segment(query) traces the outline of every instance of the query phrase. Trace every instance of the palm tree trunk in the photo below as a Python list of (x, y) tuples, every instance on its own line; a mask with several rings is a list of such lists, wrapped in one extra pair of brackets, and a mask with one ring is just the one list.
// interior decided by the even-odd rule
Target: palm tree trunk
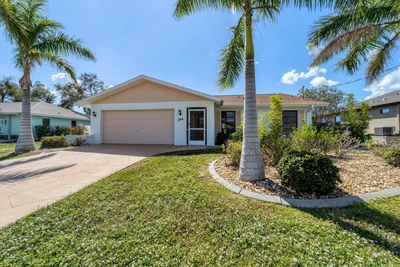
[(20, 79), (20, 83), (22, 90), (22, 108), (20, 122), (20, 129), (16, 146), (15, 152), (20, 153), (24, 153), (36, 150), (32, 132), (31, 109), (31, 95), (30, 88), (31, 90), (30, 70), (27, 66), (24, 71), (24, 76)]
[(258, 123), (256, 103), (255, 67), (254, 64), (254, 52), (252, 30), (252, 15), (251, 11), (246, 11), (246, 44), (245, 48), (246, 52), (245, 70), (245, 96), (244, 103), (243, 144), (240, 165), (240, 179), (247, 181), (255, 181), (265, 179), (264, 164), (260, 147), (260, 143), (258, 135)]

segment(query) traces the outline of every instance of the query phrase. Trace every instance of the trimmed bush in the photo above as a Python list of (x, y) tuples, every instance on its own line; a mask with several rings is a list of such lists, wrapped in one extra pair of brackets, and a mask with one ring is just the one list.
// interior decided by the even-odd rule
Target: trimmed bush
[(66, 126), (55, 126), (54, 129), (54, 134), (52, 135), (56, 136), (67, 135), (70, 133), (70, 127)]
[(50, 136), (48, 137), (43, 137), (41, 140), (41, 148), (56, 148), (67, 147), (68, 145), (66, 141), (64, 136)]
[(292, 189), (298, 193), (314, 194), (318, 196), (329, 194), (334, 191), (338, 183), (341, 182), (339, 174), (339, 170), (330, 159), (320, 155), (307, 152), (292, 151), (282, 158), (277, 167), (282, 184)]
[(226, 153), (227, 154), (230, 161), (230, 163), (232, 166), (239, 167), (240, 163), (242, 146), (242, 143), (237, 141), (229, 140), (226, 144), (222, 146), (223, 148), (224, 153)]
[(54, 135), (53, 132), (53, 127), (47, 126), (35, 126), (35, 131), (36, 135), (39, 140), (43, 137), (47, 136), (51, 136)]
[(69, 130), (69, 134), (74, 135), (85, 135), (89, 133), (88, 127), (85, 126), (85, 125), (81, 125), (76, 127), (71, 127)]
[(386, 162), (390, 165), (396, 167), (400, 167), (400, 146), (396, 146), (394, 147), (388, 148), (384, 151), (383, 155)]

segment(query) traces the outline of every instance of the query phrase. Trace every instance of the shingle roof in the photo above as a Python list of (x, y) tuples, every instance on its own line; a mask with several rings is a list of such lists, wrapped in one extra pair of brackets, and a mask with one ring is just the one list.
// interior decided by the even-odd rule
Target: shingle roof
[[(274, 95), (280, 95), (282, 98), (282, 104), (285, 105), (321, 105), (323, 106), (328, 104), (328, 103), (308, 98), (304, 98), (299, 96), (295, 96), (286, 94), (257, 94), (256, 99), (257, 104), (260, 105), (269, 105), (270, 103), (270, 97)], [(223, 101), (223, 105), (243, 105), (244, 100), (244, 96), (242, 95), (217, 95), (219, 96), (215, 96), (219, 98)]]
[(400, 103), (400, 90), (399, 90), (389, 93), (376, 97), (363, 101), (364, 102), (368, 103), (372, 106), (377, 106), (389, 104)]
[[(82, 120), (90, 120), (87, 116), (69, 109), (67, 109), (51, 104), (44, 102), (31, 102), (31, 111), (32, 115), (54, 117), (71, 119)], [(22, 109), (22, 102), (13, 102), (11, 103), (0, 103), (0, 114), (20, 114)]]

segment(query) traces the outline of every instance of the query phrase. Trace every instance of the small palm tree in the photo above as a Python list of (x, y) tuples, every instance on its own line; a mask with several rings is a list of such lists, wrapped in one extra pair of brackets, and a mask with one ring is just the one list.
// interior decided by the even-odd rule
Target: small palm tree
[(17, 141), (16, 148), (16, 153), (28, 152), (36, 149), (35, 146), (32, 133), (31, 114), (31, 70), (45, 62), (69, 74), (72, 79), (76, 81), (76, 76), (74, 68), (62, 57), (68, 55), (75, 55), (85, 59), (96, 60), (91, 51), (81, 45), (81, 41), (68, 36), (62, 32), (62, 25), (45, 17), (44, 15), (46, 0), (24, 0), (12, 4), (13, 15), (12, 26), (5, 29), (12, 29), (7, 32), (14, 47), (15, 55), (15, 63), (17, 68), (21, 69), (23, 74), (19, 82), (23, 92), (22, 101), (22, 110), (19, 136)]
[(242, 180), (253, 181), (264, 179), (264, 166), (258, 134), (258, 125), (256, 103), (256, 92), (253, 39), (253, 28), (256, 23), (262, 21), (274, 20), (280, 9), (284, 5), (292, 3), (296, 6), (303, 6), (311, 8), (315, 2), (321, 6), (329, 3), (333, 1), (329, 0), (177, 0), (174, 13), (175, 17), (180, 18), (186, 16), (203, 9), (210, 8), (221, 10), (236, 10), (241, 15), (236, 25), (231, 27), (232, 37), (227, 46), (222, 50), (220, 58), (220, 64), (218, 76), (218, 86), (222, 88), (231, 88), (241, 75), (244, 65), (245, 69), (245, 94), (243, 132), (244, 130), (242, 153), (240, 164), (240, 176)]
[(314, 57), (312, 65), (320, 65), (341, 52), (345, 52), (344, 58), (338, 61), (337, 65), (338, 69), (343, 69), (352, 74), (358, 70), (363, 63), (367, 63), (366, 73), (368, 84), (377, 79), (383, 72), (400, 37), (400, 0), (371, 1), (349, 0), (336, 1), (333, 15), (324, 16), (316, 23), (309, 37), (309, 45), (316, 47), (323, 46), (322, 50)]

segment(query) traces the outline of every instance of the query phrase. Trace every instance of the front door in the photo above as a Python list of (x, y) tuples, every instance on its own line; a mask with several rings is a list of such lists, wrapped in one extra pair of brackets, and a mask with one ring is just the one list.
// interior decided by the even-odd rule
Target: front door
[(188, 120), (188, 144), (191, 145), (205, 145), (206, 143), (206, 113), (204, 108), (197, 108), (195, 109), (189, 109)]

